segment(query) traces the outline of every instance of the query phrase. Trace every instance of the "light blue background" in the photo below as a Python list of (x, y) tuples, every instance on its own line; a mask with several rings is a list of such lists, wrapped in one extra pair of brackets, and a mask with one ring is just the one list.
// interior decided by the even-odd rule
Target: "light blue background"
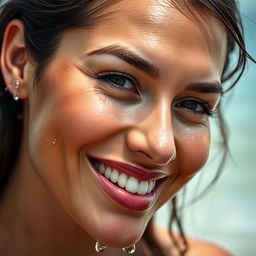
[[(220, 179), (216, 185), (200, 200), (192, 205), (185, 208), (183, 212), (185, 230), (189, 236), (212, 241), (226, 248), (236, 256), (256, 256), (256, 169), (255, 165), (256, 157), (256, 116), (255, 112), (256, 108), (256, 65), (250, 63), (245, 74), (236, 87), (231, 96), (225, 100), (227, 105), (223, 108), (230, 131), (230, 145), (232, 158), (230, 158)], [(241, 0), (241, 9), (243, 16), (246, 38), (246, 42), (249, 52), (256, 58), (256, 0)], [(186, 201), (189, 202), (212, 178), (217, 167), (217, 162), (212, 159), (204, 170), (192, 180), (188, 187)], [(167, 226), (169, 215), (169, 211), (167, 205), (159, 210), (157, 222), (162, 225)], [(213, 145), (212, 156), (218, 155), (218, 146), (216, 140), (217, 134), (213, 128)]]
[[(202, 199), (192, 205), (185, 208), (183, 214), (185, 229), (188, 235), (202, 239), (212, 241), (224, 247), (237, 256), (256, 256), (256, 169), (255, 165), (256, 159), (256, 93), (256, 64), (250, 63), (245, 74), (230, 96), (225, 97), (225, 104), (223, 108), (230, 132), (230, 140), (231, 156), (219, 181)], [(256, 0), (240, 0), (241, 10), (243, 17), (246, 38), (246, 42), (249, 52), (256, 58)], [(205, 169), (191, 181), (188, 187), (186, 201), (187, 202), (203, 189), (205, 184), (211, 179), (214, 174), (217, 167), (217, 162), (212, 157)], [(169, 214), (166, 205), (160, 211), (157, 221), (163, 225), (166, 225)], [(213, 129), (212, 155), (215, 156), (218, 152), (217, 135), (215, 129)]]

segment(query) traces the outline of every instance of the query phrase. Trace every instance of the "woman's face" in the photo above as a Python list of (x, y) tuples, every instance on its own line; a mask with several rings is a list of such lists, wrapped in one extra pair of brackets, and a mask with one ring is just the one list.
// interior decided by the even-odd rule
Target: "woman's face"
[(95, 239), (114, 247), (128, 246), (140, 238), (149, 220), (160, 206), (175, 195), (205, 163), (208, 156), (210, 139), (209, 118), (220, 97), (221, 89), (219, 84), (225, 58), (226, 40), (224, 29), (212, 18), (205, 19), (199, 18), (201, 25), (172, 7), (163, 7), (155, 0), (131, 1), (122, 1), (111, 7), (115, 11), (103, 22), (90, 29), (76, 29), (66, 32), (53, 59), (47, 68), (44, 76), (36, 90), (31, 81), (27, 107), (28, 111), (28, 138), (30, 159), (34, 169), (47, 188), (61, 204), (70, 217)]

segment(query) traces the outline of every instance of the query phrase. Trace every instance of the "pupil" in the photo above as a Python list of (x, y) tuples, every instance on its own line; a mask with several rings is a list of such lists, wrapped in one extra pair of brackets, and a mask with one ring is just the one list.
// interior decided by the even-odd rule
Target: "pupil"
[(113, 76), (108, 79), (113, 83), (121, 86), (124, 85), (125, 79), (121, 77), (117, 76)]
[(187, 102), (183, 104), (186, 106), (183, 106), (192, 110), (196, 110), (197, 106), (198, 105), (193, 102), (189, 101), (187, 101)]

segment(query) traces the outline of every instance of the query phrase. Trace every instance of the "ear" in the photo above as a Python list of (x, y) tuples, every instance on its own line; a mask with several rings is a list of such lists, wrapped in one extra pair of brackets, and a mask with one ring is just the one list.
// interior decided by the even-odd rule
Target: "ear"
[[(25, 67), (28, 61), (27, 51), (26, 50), (24, 36), (24, 28), (23, 24), (21, 20), (15, 19), (10, 22), (7, 26), (4, 35), (1, 52), (1, 59), (0, 61), (2, 74), (6, 85), (11, 94), (17, 94), (19, 98), (24, 99), (27, 97), (27, 89), (26, 80), (24, 77), (24, 73)], [(20, 87), (15, 89), (15, 85), (17, 84), (17, 80), (19, 81)]]

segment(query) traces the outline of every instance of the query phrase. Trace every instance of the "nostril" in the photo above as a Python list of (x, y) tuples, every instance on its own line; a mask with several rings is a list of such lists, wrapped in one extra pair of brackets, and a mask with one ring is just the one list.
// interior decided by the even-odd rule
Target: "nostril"
[(145, 158), (149, 160), (152, 160), (153, 159), (150, 155), (145, 152), (141, 151), (136, 151), (136, 154), (140, 157)]
[(176, 150), (174, 150), (172, 154), (165, 155), (156, 153), (155, 154), (151, 156), (151, 155), (143, 151), (137, 151), (134, 153), (138, 156), (137, 157), (146, 162), (155, 165), (166, 165), (175, 160), (176, 156)]

